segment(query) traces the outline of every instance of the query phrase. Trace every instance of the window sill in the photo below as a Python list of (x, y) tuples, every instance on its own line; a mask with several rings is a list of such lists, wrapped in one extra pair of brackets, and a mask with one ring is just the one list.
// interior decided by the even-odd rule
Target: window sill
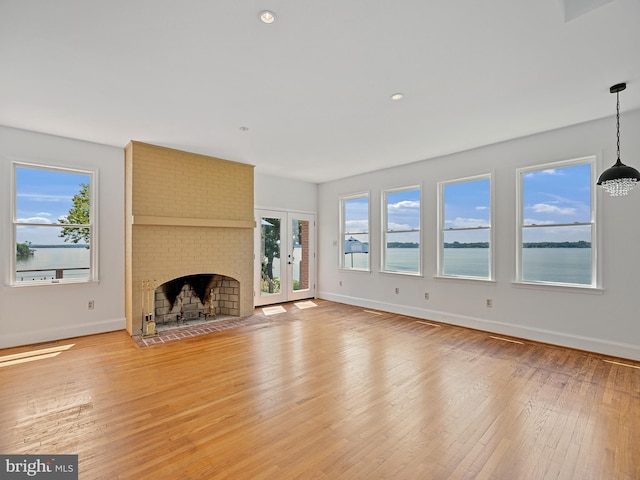
[(516, 281), (511, 282), (512, 286), (519, 288), (524, 288), (541, 290), (561, 292), (561, 291), (573, 293), (580, 293), (597, 295), (604, 294), (604, 288), (582, 285), (543, 283)]
[(495, 285), (496, 281), (493, 279), (488, 279), (476, 277), (456, 276), (451, 276), (437, 275), (432, 278), (439, 280), (448, 281), (459, 282), (457, 281), (466, 282), (477, 283), (486, 285), (489, 284)]
[(26, 282), (12, 283), (8, 285), (13, 288), (34, 287), (48, 286), (71, 285), (81, 285), (88, 284), (95, 285), (99, 284), (99, 280), (67, 280), (61, 281), (50, 280), (46, 281), (40, 281)]
[(420, 278), (424, 276), (420, 273), (419, 272), (399, 271), (394, 271), (380, 270), (379, 273), (384, 274), (393, 275), (397, 275), (413, 277), (418, 277)]
[(348, 268), (339, 268), (339, 271), (344, 272), (350, 272), (369, 273), (370, 275), (371, 271), (372, 270), (368, 269)]

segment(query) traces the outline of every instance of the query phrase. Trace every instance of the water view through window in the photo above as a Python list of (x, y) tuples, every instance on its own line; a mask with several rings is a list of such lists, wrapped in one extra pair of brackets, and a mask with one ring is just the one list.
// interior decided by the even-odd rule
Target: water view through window
[[(85, 278), (89, 277), (90, 250), (84, 246), (66, 247), (54, 247), (42, 245), (30, 245), (33, 252), (30, 256), (17, 259), (16, 266), (16, 281), (50, 280), (62, 276), (62, 278)], [(62, 269), (62, 273), (58, 272)]]
[(520, 172), (521, 191), (520, 206), (520, 280), (525, 282), (594, 285), (595, 277), (592, 249), (594, 229), (592, 199), (592, 163), (588, 161), (578, 162), (574, 161), (561, 163), (543, 168), (524, 170)]
[(369, 199), (367, 195), (353, 197), (341, 199), (342, 221), (343, 257), (341, 261), (341, 268), (350, 269), (358, 269), (369, 270)]
[[(553, 281), (558, 283), (577, 284), (583, 284), (587, 285), (591, 283), (591, 248), (524, 248), (523, 253), (523, 268), (526, 272), (526, 279), (530, 281)], [(444, 253), (446, 264), (461, 277), (488, 277), (487, 248), (445, 248)], [(412, 271), (415, 265), (419, 260), (419, 250), (411, 248), (389, 248), (387, 254), (390, 262), (394, 264), (399, 271)], [(354, 267), (364, 269), (367, 265), (364, 255), (353, 255)]]
[(15, 203), (14, 222), (16, 249), (14, 282), (33, 282), (44, 281), (51, 282), (88, 280), (91, 276), (91, 236), (93, 227), (91, 217), (91, 173), (70, 170), (16, 165), (15, 172)]
[(383, 192), (385, 211), (384, 249), (383, 256), (383, 270), (388, 272), (409, 273), (419, 274), (421, 270), (420, 259), (420, 188), (415, 187), (398, 190)]
[(441, 275), (480, 278), (487, 279), (491, 278), (491, 182), (489, 176), (482, 176), (471, 179), (442, 183), (441, 188), (442, 219), (441, 230)]

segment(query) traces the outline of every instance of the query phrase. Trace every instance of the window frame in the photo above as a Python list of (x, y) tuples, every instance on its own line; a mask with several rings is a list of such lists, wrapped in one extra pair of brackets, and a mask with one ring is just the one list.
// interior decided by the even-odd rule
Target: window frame
[[(338, 252), (339, 250), (338, 267), (341, 270), (367, 272), (371, 272), (371, 258), (372, 260), (371, 249), (372, 244), (371, 237), (371, 196), (369, 191), (352, 194), (339, 196), (339, 229), (340, 237)], [(345, 236), (354, 234), (360, 235), (365, 234), (368, 236), (368, 242), (369, 250), (367, 253), (368, 257), (367, 268), (350, 267), (346, 265), (345, 258)], [(346, 216), (345, 207), (349, 200), (367, 199), (367, 232), (351, 232), (346, 230)]]
[[(485, 282), (495, 283), (495, 253), (494, 255), (495, 235), (493, 222), (494, 216), (494, 189), (493, 172), (480, 174), (448, 180), (438, 182), (438, 243), (437, 266), (437, 278)], [(445, 228), (445, 190), (447, 186), (457, 184), (472, 182), (482, 180), (489, 180), (489, 225), (485, 227)], [(466, 231), (480, 231), (483, 230), (489, 230), (489, 258), (488, 267), (489, 271), (487, 277), (464, 275), (459, 275), (445, 274), (444, 255), (445, 232)]]
[[(411, 185), (409, 186), (386, 189), (381, 191), (381, 213), (382, 217), (381, 228), (381, 266), (380, 271), (383, 273), (414, 276), (422, 276), (423, 251), (422, 232), (422, 185)], [(415, 233), (418, 232), (418, 260), (417, 271), (413, 271), (391, 270), (386, 268), (387, 244), (387, 237), (389, 233)], [(388, 230), (388, 195), (391, 194), (412, 191), (417, 191), (419, 200), (418, 225), (418, 229), (402, 230)]]
[[(516, 169), (516, 211), (515, 254), (515, 279), (512, 283), (517, 286), (557, 290), (565, 289), (571, 291), (581, 290), (601, 293), (601, 269), (599, 263), (599, 232), (597, 219), (598, 215), (596, 183), (597, 157), (593, 155), (588, 156), (569, 159), (540, 164)], [(577, 226), (590, 226), (591, 230), (591, 284), (579, 284), (560, 282), (526, 280), (522, 279), (523, 269), (523, 229), (536, 228), (563, 227), (574, 227)], [(590, 194), (590, 222), (577, 222), (562, 224), (524, 225), (524, 176), (529, 173), (581, 165), (590, 164), (590, 178), (589, 182)]]
[[(98, 171), (62, 166), (58, 164), (52, 165), (35, 163), (19, 160), (12, 160), (11, 166), (10, 202), (11, 216), (11, 240), (9, 244), (11, 251), (9, 264), (8, 281), (9, 286), (14, 287), (42, 286), (51, 285), (81, 284), (97, 282), (99, 278), (98, 271), (98, 183)], [(16, 253), (17, 237), (17, 229), (21, 226), (44, 228), (54, 228), (67, 227), (88, 228), (90, 233), (89, 272), (88, 277), (38, 280), (18, 280), (16, 271), (17, 265)], [(18, 187), (17, 172), (19, 168), (82, 175), (89, 177), (89, 193), (90, 203), (88, 224), (71, 224), (18, 222), (17, 211), (17, 195)]]

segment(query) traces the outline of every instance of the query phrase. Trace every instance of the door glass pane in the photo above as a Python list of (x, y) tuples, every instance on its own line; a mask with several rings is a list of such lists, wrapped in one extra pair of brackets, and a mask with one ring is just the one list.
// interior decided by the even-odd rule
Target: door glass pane
[(281, 290), (280, 262), (281, 222), (279, 218), (261, 217), (261, 292), (268, 294), (279, 294)]
[(292, 243), (292, 258), (293, 266), (292, 289), (294, 291), (309, 289), (309, 265), (309, 238), (310, 228), (309, 221), (294, 219), (292, 221), (292, 230), (293, 234)]

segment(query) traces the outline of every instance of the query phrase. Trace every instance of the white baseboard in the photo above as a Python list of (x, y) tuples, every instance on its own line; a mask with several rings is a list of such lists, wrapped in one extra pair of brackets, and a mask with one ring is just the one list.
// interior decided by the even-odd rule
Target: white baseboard
[(22, 332), (14, 334), (2, 335), (0, 338), (0, 348), (6, 348), (60, 340), (64, 339), (113, 331), (122, 330), (126, 329), (126, 318), (122, 318), (112, 319), (80, 325), (75, 324), (58, 326), (54, 328)]
[(640, 360), (640, 346), (631, 344), (610, 341), (553, 331), (477, 318), (415, 307), (335, 294), (326, 292), (317, 292), (318, 298), (361, 307), (375, 309), (458, 326), (550, 344), (596, 353), (634, 360)]

